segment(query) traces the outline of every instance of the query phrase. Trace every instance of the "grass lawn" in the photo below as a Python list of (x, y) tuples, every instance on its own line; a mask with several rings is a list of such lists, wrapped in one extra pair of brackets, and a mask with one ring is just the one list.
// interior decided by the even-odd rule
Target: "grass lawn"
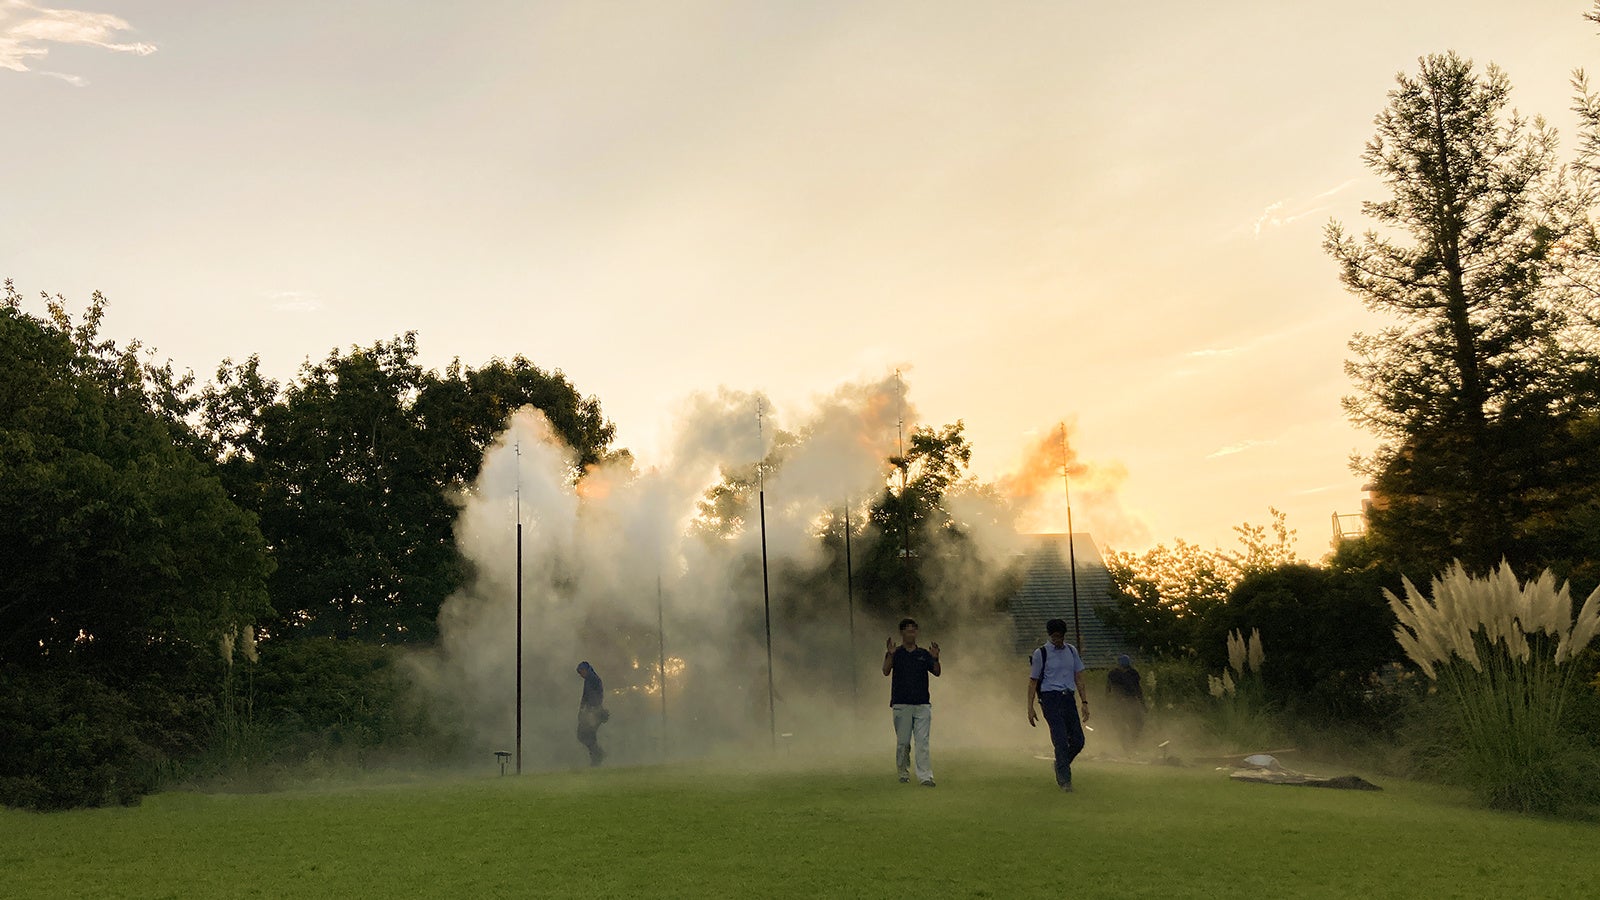
[(1380, 898), (1580, 897), (1594, 891), (1599, 826), (1485, 813), (1452, 791), (1379, 779), (1383, 793), (1233, 783), (1216, 771), (1087, 763), (1077, 767), (1078, 793), (1056, 792), (1048, 763), (1025, 755), (946, 754), (936, 757), (938, 788), (898, 784), (884, 760), (852, 760), (729, 772), (704, 764), (543, 774), (246, 795), (161, 794), (131, 808), (40, 814), (0, 809), (0, 897), (220, 898), (225, 897), (779, 897)]

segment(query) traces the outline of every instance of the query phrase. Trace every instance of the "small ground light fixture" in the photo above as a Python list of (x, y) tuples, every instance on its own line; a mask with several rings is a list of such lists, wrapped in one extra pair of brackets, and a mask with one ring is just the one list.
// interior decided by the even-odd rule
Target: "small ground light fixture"
[(506, 768), (508, 760), (512, 755), (510, 751), (502, 750), (498, 750), (493, 753), (498, 759), (501, 777), (506, 774)]

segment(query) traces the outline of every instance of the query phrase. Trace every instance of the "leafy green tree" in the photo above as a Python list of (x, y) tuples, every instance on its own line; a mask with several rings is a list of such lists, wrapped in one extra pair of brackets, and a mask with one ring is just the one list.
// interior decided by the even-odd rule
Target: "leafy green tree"
[(45, 323), (21, 311), (21, 298), (8, 281), (0, 319), (0, 345), (10, 363), (0, 370), (0, 549), (8, 558), (0, 590), (0, 664), (38, 665), (68, 658), (116, 660), (145, 658), (151, 644), (178, 644), (211, 652), (221, 633), (271, 615), (263, 582), (271, 568), (255, 518), (230, 500), (207, 463), (173, 439), (177, 424), (159, 408), (159, 397), (145, 391), (143, 372), (112, 344), (95, 339), (103, 299), (97, 296), (87, 321), (76, 329), (65, 327), (64, 313)]
[(262, 410), (261, 436), (255, 460), (260, 472), (260, 513), (278, 565), (269, 587), (282, 616), (278, 630), (383, 641), (428, 641), (436, 635), (438, 607), (461, 582), (463, 568), (450, 531), (455, 511), (444, 491), (437, 463), (412, 408), (425, 385), (425, 372), (415, 362), (415, 334), (409, 334), (307, 365), (281, 401)]
[[(885, 459), (885, 488), (871, 498), (865, 515), (851, 521), (854, 598), (862, 610), (892, 617), (904, 615), (956, 619), (973, 611), (992, 610), (1011, 593), (1007, 573), (990, 571), (970, 535), (974, 524), (955, 513), (955, 499), (980, 501), (964, 505), (979, 510), (996, 510), (1005, 505), (992, 489), (966, 474), (971, 452), (961, 421), (940, 428), (922, 427), (911, 432), (904, 455)], [(822, 550), (821, 561), (808, 572), (786, 567), (772, 582), (782, 585), (779, 607), (798, 622), (811, 610), (835, 607), (834, 593), (842, 591), (846, 554), (843, 510), (819, 517), (815, 534)], [(758, 476), (756, 465), (728, 471), (701, 499), (693, 528), (703, 537), (718, 541), (755, 525)], [(768, 473), (781, 470), (790, 451), (804, 437), (779, 430), (764, 464)]]
[(1401, 654), (1393, 635), (1395, 620), (1382, 594), (1382, 576), (1372, 571), (1351, 571), (1292, 564), (1253, 571), (1240, 581), (1208, 624), (1209, 640), (1203, 642), (1207, 665), (1218, 669), (1227, 662), (1224, 650), (1227, 632), (1246, 634), (1258, 628), (1267, 655), (1260, 674), (1269, 702), (1317, 715), (1360, 716), (1369, 709), (1365, 697), (1371, 687), (1371, 676), (1383, 665), (1398, 660)]
[(1242, 524), (1235, 527), (1239, 550), (1207, 549), (1178, 538), (1171, 547), (1161, 544), (1141, 554), (1124, 551), (1109, 553), (1106, 561), (1115, 593), (1116, 606), (1101, 613), (1102, 617), (1147, 652), (1167, 657), (1208, 656), (1213, 645), (1222, 648), (1227, 629), (1216, 627), (1218, 614), (1239, 582), (1248, 576), (1298, 562), (1293, 547), (1295, 531), (1287, 527), (1286, 515), (1271, 507), (1271, 525)]
[(252, 355), (243, 364), (234, 364), (231, 359), (222, 360), (211, 383), (204, 386), (197, 399), (197, 430), (205, 441), (208, 454), (217, 461), (223, 482), (233, 496), (248, 508), (259, 509), (261, 505), (261, 474), (258, 462), (262, 447), (262, 423), (265, 410), (280, 399), (280, 384), (261, 374), (259, 356)]
[(204, 740), (222, 669), (220, 642), (271, 615), (265, 584), (272, 565), (254, 515), (234, 505), (199, 449), (204, 443), (184, 424), (189, 396), (169, 364), (153, 365), (98, 335), (106, 301), (97, 293), (83, 319), (74, 324), (59, 298), (47, 298), (48, 316), (41, 320), (23, 311), (21, 297), (8, 281), (0, 314), (0, 453), (0, 644), (0, 771), (0, 804), (45, 809), (135, 801), (179, 761), (197, 753)]
[(295, 381), (281, 391), (260, 375), (254, 358), (242, 366), (224, 366), (204, 396), (204, 421), (237, 496), (259, 510), (278, 565), (270, 590), (282, 614), (276, 632), (394, 642), (426, 642), (436, 638), (438, 609), (465, 577), (465, 562), (454, 541), (455, 495), (475, 480), (484, 452), (514, 411), (528, 404), (540, 408), (576, 454), (573, 478), (606, 455), (615, 428), (602, 417), (597, 399), (581, 397), (561, 373), (545, 372), (520, 357), (471, 369), (454, 362), (442, 376), (417, 364), (416, 334), (409, 333), (305, 365)]
[(1179, 539), (1170, 548), (1165, 543), (1140, 554), (1125, 551), (1108, 553), (1106, 562), (1115, 592), (1116, 605), (1101, 612), (1103, 618), (1145, 651), (1159, 656), (1178, 657), (1195, 655), (1209, 631), (1205, 626), (1206, 618), (1220, 608), (1238, 578), (1230, 560), (1222, 554)]
[(961, 482), (970, 461), (971, 447), (964, 434), (964, 422), (960, 421), (938, 428), (922, 426), (911, 431), (904, 454), (887, 460), (896, 474), (870, 505), (864, 544), (857, 568), (862, 601), (867, 608), (898, 614), (915, 614), (921, 610), (942, 605), (938, 597), (932, 596), (945, 581), (940, 572), (960, 567), (960, 558), (971, 553), (966, 534), (947, 506), (946, 498)]
[(1234, 526), (1240, 549), (1228, 555), (1234, 569), (1241, 578), (1255, 574), (1297, 564), (1301, 561), (1293, 548), (1297, 531), (1288, 527), (1286, 514), (1275, 508), (1269, 506), (1270, 524), (1260, 525), (1247, 522)]
[(1543, 123), (1508, 112), (1510, 82), (1494, 65), (1482, 72), (1454, 53), (1425, 57), (1416, 76), (1401, 74), (1362, 158), (1390, 190), (1390, 199), (1364, 204), (1364, 213), (1383, 229), (1356, 237), (1330, 222), (1325, 242), (1347, 288), (1372, 309), (1398, 318), (1401, 323), (1351, 340), (1355, 358), (1346, 364), (1359, 392), (1345, 401), (1346, 411), (1384, 441), (1365, 466), (1376, 486), (1368, 537), (1405, 570), (1429, 571), (1455, 557), (1480, 571), (1504, 556), (1523, 562), (1548, 552), (1528, 539), (1525, 523), (1542, 515), (1559, 515), (1565, 493), (1564, 476), (1578, 464), (1581, 450), (1570, 441), (1572, 418), (1596, 407), (1594, 333), (1580, 315), (1579, 295), (1561, 265), (1562, 249), (1584, 241), (1587, 225), (1556, 155), (1556, 134)]

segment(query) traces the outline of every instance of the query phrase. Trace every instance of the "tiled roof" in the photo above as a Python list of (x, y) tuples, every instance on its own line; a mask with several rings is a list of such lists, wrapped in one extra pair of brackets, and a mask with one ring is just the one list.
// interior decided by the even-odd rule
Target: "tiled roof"
[(1097, 668), (1114, 666), (1117, 655), (1132, 652), (1132, 647), (1120, 633), (1101, 621), (1096, 611), (1114, 606), (1110, 574), (1091, 537), (1084, 533), (1074, 533), (1070, 543), (1066, 534), (1026, 535), (1025, 570), (1022, 584), (1011, 600), (1010, 609), (1015, 630), (1014, 647), (1018, 653), (1027, 654), (1046, 641), (1044, 625), (1050, 618), (1063, 618), (1068, 624), (1068, 641), (1074, 641), (1073, 581), (1069, 558), (1076, 560), (1076, 595), (1082, 639), (1079, 649), (1087, 665)]

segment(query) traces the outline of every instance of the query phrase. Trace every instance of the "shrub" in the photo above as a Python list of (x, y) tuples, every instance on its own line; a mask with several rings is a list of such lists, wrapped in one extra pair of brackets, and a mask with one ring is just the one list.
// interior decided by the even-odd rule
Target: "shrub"
[(146, 738), (149, 724), (128, 696), (94, 678), (78, 673), (10, 673), (0, 675), (0, 746), (7, 748), (0, 756), (0, 805), (41, 810), (57, 810), (83, 806), (130, 805), (156, 787), (166, 760), (164, 754)]
[(1216, 653), (1227, 631), (1248, 632), (1255, 628), (1274, 649), (1272, 657), (1257, 673), (1267, 698), (1275, 709), (1311, 720), (1333, 720), (1366, 725), (1375, 724), (1383, 712), (1372, 705), (1373, 673), (1402, 657), (1393, 637), (1394, 617), (1382, 599), (1383, 576), (1375, 571), (1353, 571), (1292, 564), (1249, 575), (1234, 589), (1206, 635), (1204, 661), (1217, 668), (1224, 662)]
[(1402, 648), (1427, 677), (1438, 682), (1440, 698), (1448, 705), (1448, 729), (1460, 736), (1453, 752), (1441, 755), (1447, 771), (1467, 783), (1492, 807), (1527, 812), (1560, 812), (1587, 798), (1594, 751), (1567, 727), (1563, 719), (1575, 678), (1582, 678), (1574, 659), (1600, 631), (1600, 589), (1589, 596), (1574, 621), (1570, 593), (1549, 571), (1522, 587), (1507, 564), (1482, 580), (1468, 575), (1459, 563), (1433, 580), (1431, 601), (1406, 579), (1404, 600), (1384, 590), (1400, 624), (1394, 633)]
[(398, 649), (356, 640), (306, 637), (274, 640), (261, 644), (259, 661), (236, 664), (228, 676), (212, 730), (210, 754), (194, 771), (202, 780), (257, 785), (318, 770), (355, 770), (401, 760), (439, 760), (454, 750), (454, 736), (438, 727), (408, 676)]
[(1235, 630), (1227, 635), (1229, 665), (1220, 676), (1208, 676), (1209, 692), (1215, 701), (1210, 711), (1209, 721), (1214, 734), (1235, 746), (1261, 748), (1272, 740), (1275, 732), (1261, 675), (1265, 658), (1264, 648), (1258, 630), (1245, 637)]

